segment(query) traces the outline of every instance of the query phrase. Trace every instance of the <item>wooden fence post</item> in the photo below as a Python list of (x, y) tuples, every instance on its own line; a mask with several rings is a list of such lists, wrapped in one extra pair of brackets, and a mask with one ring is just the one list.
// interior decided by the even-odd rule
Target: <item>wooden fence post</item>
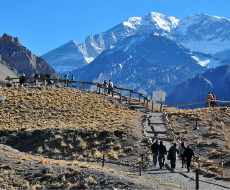
[(82, 90), (84, 90), (84, 82), (82, 82)]
[(100, 84), (98, 84), (99, 92), (100, 95)]
[(104, 167), (105, 159), (105, 154), (103, 154), (102, 163), (102, 167)]
[(161, 102), (160, 111), (161, 112), (162, 112), (163, 106), (163, 102)]
[(143, 166), (143, 158), (144, 154), (140, 154), (141, 158), (141, 162)]
[(208, 100), (208, 106), (210, 109), (210, 104), (211, 100), (209, 98)]
[(154, 103), (152, 100), (152, 110), (153, 112), (153, 107)]
[(140, 159), (139, 164), (139, 176), (143, 175), (142, 174), (142, 161)]
[(141, 94), (139, 94), (139, 101), (140, 103), (141, 95)]
[(199, 169), (196, 169), (196, 174), (195, 172), (196, 178), (196, 188), (194, 189), (198, 190), (199, 188)]
[(221, 169), (221, 177), (225, 176), (224, 175), (223, 168), (223, 162), (220, 163)]
[(130, 94), (130, 99), (132, 95), (132, 92), (133, 91), (129, 90)]
[(114, 95), (114, 89), (112, 89), (112, 98)]

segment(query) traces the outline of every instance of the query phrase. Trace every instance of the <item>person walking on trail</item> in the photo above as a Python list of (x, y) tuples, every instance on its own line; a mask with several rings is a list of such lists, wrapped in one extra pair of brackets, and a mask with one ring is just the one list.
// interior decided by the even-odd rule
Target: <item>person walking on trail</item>
[(182, 169), (184, 167), (185, 163), (185, 157), (184, 153), (185, 147), (184, 142), (181, 142), (181, 145), (179, 149), (179, 156), (181, 157), (182, 161)]
[(179, 151), (177, 147), (175, 146), (177, 146), (175, 142), (174, 145), (170, 147), (169, 151), (171, 163), (171, 168), (174, 169), (175, 169), (176, 165), (176, 162), (177, 154), (179, 154)]
[(191, 163), (192, 157), (195, 158), (195, 154), (194, 151), (191, 146), (190, 147), (189, 145), (185, 148), (184, 153), (186, 159), (187, 165), (187, 172), (190, 172)]
[(107, 93), (108, 89), (108, 84), (106, 80), (105, 79), (103, 83), (104, 89), (104, 93)]
[(110, 94), (110, 91), (113, 91), (113, 87), (114, 87), (113, 83), (110, 79), (109, 81), (108, 90), (108, 94)]
[(155, 143), (152, 144), (151, 147), (153, 158), (153, 164), (156, 168), (157, 162), (159, 149), (159, 145), (157, 140), (156, 139)]
[(159, 152), (158, 160), (159, 160), (160, 169), (162, 169), (164, 166), (165, 156), (167, 153), (166, 146), (162, 144), (164, 143), (161, 141), (160, 140), (160, 144), (158, 148)]

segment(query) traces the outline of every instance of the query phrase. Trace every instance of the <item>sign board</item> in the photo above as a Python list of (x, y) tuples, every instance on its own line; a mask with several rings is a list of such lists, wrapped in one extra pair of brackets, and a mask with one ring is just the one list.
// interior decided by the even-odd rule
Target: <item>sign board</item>
[(153, 91), (153, 93), (152, 100), (156, 102), (165, 102), (165, 100), (166, 92), (162, 91)]

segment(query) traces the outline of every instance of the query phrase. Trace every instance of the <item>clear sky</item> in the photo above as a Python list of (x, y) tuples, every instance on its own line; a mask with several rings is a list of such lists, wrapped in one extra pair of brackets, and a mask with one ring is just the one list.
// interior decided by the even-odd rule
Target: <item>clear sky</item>
[(94, 35), (103, 32), (128, 19), (128, 18), (136, 16), (141, 17), (153, 12), (158, 12), (168, 16), (174, 16), (178, 18), (182, 18), (188, 16), (198, 13), (205, 13), (209, 15), (213, 15), (223, 17), (230, 19), (230, 0), (0, 0), (0, 33), (1, 37), (5, 32), (15, 37), (19, 37), (21, 43), (36, 55), (40, 56), (74, 39), (78, 43), (84, 43), (87, 36)]

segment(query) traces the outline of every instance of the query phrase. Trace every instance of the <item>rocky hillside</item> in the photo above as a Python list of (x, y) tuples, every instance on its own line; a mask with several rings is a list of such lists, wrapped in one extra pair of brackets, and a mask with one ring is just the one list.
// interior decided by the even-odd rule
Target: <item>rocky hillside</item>
[(7, 34), (3, 34), (2, 38), (0, 35), (0, 54), (3, 61), (7, 62), (7, 63), (10, 67), (15, 69), (19, 74), (25, 73), (26, 76), (32, 76), (35, 70), (39, 71), (37, 72), (39, 73), (46, 74), (50, 74), (52, 78), (58, 78), (59, 76), (45, 61), (44, 59), (35, 55), (25, 47), (21, 45), (21, 44), (18, 38), (16, 36), (15, 38)]
[(0, 85), (5, 84), (6, 84), (7, 81), (4, 79), (8, 76), (13, 77), (11, 78), (18, 77), (18, 73), (17, 73), (16, 69), (15, 69), (8, 64), (4, 61), (2, 59), (0, 54)]
[(171, 94), (167, 97), (166, 102), (168, 105), (172, 105), (188, 103), (203, 101), (205, 101), (205, 98), (208, 92), (214, 92), (217, 97), (218, 100), (224, 100), (229, 101), (230, 87), (229, 89), (230, 83), (230, 65), (224, 65), (207, 71), (201, 75), (198, 75), (192, 79), (191, 79), (176, 86)]

